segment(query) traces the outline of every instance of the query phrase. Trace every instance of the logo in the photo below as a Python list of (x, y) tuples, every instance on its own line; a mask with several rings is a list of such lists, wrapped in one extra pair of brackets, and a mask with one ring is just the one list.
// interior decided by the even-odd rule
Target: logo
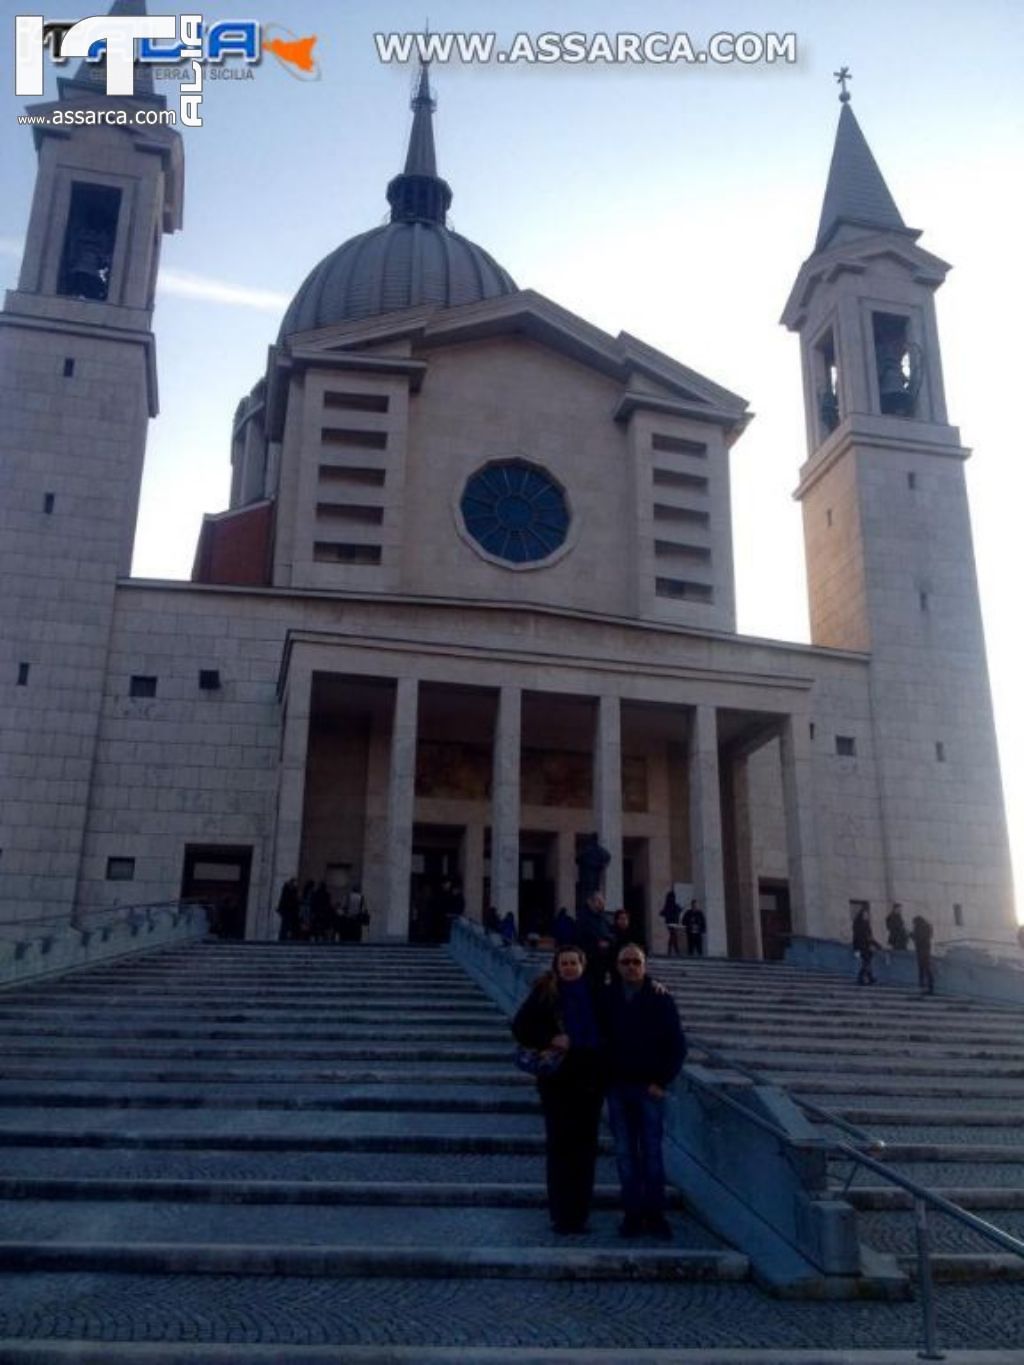
[(259, 63), (264, 49), (271, 53), (291, 75), (300, 80), (320, 80), (320, 69), (313, 52), (317, 36), (299, 37), (276, 23), (265, 26), (274, 35), (263, 40), (258, 20), (222, 20), (207, 26), (199, 14), (177, 16), (119, 15), (92, 16), (78, 22), (46, 21), (36, 14), (16, 17), (16, 95), (41, 97), (44, 92), (44, 51), (48, 48), (51, 61), (59, 65), (71, 58), (105, 64), (105, 92), (112, 96), (133, 96), (137, 63), (191, 66), (192, 81), (180, 84), (181, 122), (187, 126), (202, 126), (199, 111), (205, 67), (213, 78), (228, 74), (221, 65), (230, 57), (245, 63), (244, 74), (251, 78), (250, 65)]
[[(317, 36), (298, 37), (290, 30), (276, 23), (264, 24), (263, 51), (269, 52), (277, 59), (288, 74), (299, 80), (319, 80), (321, 76), (319, 64), (313, 54), (313, 48), (317, 41)], [(285, 36), (278, 38), (277, 32)]]

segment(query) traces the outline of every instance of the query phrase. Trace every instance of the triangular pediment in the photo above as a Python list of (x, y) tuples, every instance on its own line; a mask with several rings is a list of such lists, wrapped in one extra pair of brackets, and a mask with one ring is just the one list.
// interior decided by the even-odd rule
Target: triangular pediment
[(746, 400), (625, 332), (614, 337), (534, 291), (525, 291), (456, 308), (421, 307), (292, 335), (275, 352), (285, 364), (310, 364), (359, 355), (372, 364), (371, 356), (383, 364), (416, 366), (430, 349), (501, 336), (521, 335), (620, 382), (624, 388), (618, 415), (627, 417), (632, 408), (650, 402), (663, 406), (671, 405), (729, 426), (742, 426), (747, 419)]

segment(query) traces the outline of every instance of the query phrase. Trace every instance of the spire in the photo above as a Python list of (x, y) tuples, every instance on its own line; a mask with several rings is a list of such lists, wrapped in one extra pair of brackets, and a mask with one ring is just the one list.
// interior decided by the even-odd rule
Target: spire
[(429, 83), (429, 65), (425, 61), (421, 65), (417, 89), (411, 104), (414, 116), (404, 171), (408, 175), (423, 175), (437, 178), (437, 173), (432, 116), (437, 104), (432, 96)]
[(386, 198), (391, 205), (391, 222), (431, 222), (443, 225), (453, 195), (450, 187), (437, 173), (433, 128), (433, 113), (436, 105), (430, 90), (428, 64), (424, 62), (421, 66), (416, 92), (412, 100), (413, 119), (404, 171), (389, 182)]
[(885, 182), (852, 110), (844, 82), (851, 78), (845, 66), (837, 76), (843, 89), (839, 97), (842, 105), (815, 246), (816, 252), (826, 247), (841, 224), (849, 224), (871, 231), (894, 231), (916, 236), (916, 231), (907, 228)]
[[(97, 62), (82, 60), (72, 78), (60, 78), (58, 85), (62, 98), (66, 87), (104, 92), (106, 88), (106, 63), (104, 58)], [(163, 96), (156, 96), (151, 66), (136, 60), (134, 66), (135, 71), (134, 82), (135, 96), (150, 99), (159, 99), (164, 103)], [(108, 11), (108, 15), (120, 17), (139, 17), (147, 14), (146, 0), (114, 0)]]

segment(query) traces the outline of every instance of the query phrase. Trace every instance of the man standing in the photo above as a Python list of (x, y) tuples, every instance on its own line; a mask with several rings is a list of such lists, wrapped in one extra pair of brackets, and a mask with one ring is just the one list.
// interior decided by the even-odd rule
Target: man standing
[(577, 916), (577, 942), (586, 955), (588, 977), (597, 984), (606, 984), (614, 959), (612, 949), (614, 936), (605, 916), (605, 903), (603, 895), (596, 891), (589, 896), (583, 908)]
[(857, 985), (875, 985), (875, 978), (872, 971), (873, 952), (881, 947), (874, 938), (868, 908), (866, 904), (858, 909), (852, 922), (852, 946), (861, 963), (857, 979)]
[(682, 917), (681, 922), (686, 934), (688, 956), (702, 956), (704, 936), (706, 931), (706, 917), (694, 898)]
[(645, 1231), (667, 1241), (673, 1234), (665, 1215), (665, 1180), (662, 1150), (665, 1092), (681, 1068), (687, 1048), (673, 996), (647, 978), (644, 950), (629, 943), (619, 950), (609, 1001), (608, 1108), (625, 1213), (619, 1229), (621, 1236), (633, 1236)]
[(912, 933), (917, 961), (919, 984), (922, 993), (932, 995), (935, 988), (932, 955), (933, 926), (922, 914), (912, 918)]

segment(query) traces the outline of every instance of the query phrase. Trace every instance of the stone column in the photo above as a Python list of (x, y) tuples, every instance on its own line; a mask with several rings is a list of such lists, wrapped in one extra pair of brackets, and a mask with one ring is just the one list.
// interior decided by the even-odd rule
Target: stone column
[(387, 939), (406, 941), (409, 930), (412, 836), (415, 790), (417, 736), (418, 681), (414, 678), (397, 678), (391, 733), (387, 817), (388, 821), (387, 876), (388, 891), (387, 914)]
[(493, 753), (491, 855), (491, 900), (501, 918), (511, 910), (519, 928), (519, 836), (521, 805), (521, 688), (510, 685), (499, 689)]
[(787, 854), (792, 928), (795, 934), (820, 934), (824, 932), (824, 917), (821, 902), (820, 862), (818, 852), (815, 820), (811, 749), (807, 720), (801, 716), (788, 716), (783, 723), (780, 736), (782, 782), (786, 821)]
[(690, 821), (692, 864), (691, 878), (695, 895), (707, 918), (706, 953), (722, 954), (726, 953), (726, 932), (721, 811), (716, 713), (714, 706), (703, 704), (695, 707), (692, 714), (688, 760)]
[(283, 735), (279, 765), (276, 825), (268, 917), (261, 929), (264, 934), (276, 938), (277, 924), (273, 912), (283, 883), (292, 876), (302, 881), (304, 870), (300, 868), (305, 790), (311, 707), (312, 667), (293, 653), (289, 672), (282, 717)]
[(556, 911), (564, 905), (572, 915), (576, 913), (576, 895), (577, 867), (575, 859), (576, 849), (576, 834), (574, 830), (562, 828), (557, 835), (557, 872)]
[(465, 826), (463, 849), (463, 892), (466, 903), (465, 915), (479, 923), (482, 919), (484, 907), (482, 901), (482, 893), (484, 873), (484, 825), (479, 819), (475, 818)]
[(620, 699), (616, 696), (602, 696), (599, 700), (595, 739), (593, 772), (594, 818), (600, 841), (611, 856), (604, 873), (604, 893), (607, 911), (623, 907), (622, 852), (622, 776)]

